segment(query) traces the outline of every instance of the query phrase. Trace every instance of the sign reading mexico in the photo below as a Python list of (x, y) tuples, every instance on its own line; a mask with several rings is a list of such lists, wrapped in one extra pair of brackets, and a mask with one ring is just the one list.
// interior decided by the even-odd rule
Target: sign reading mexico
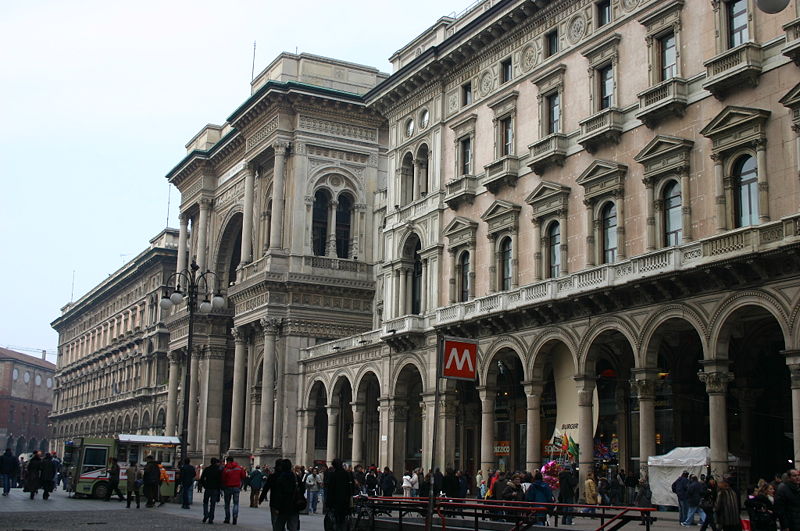
[(477, 352), (478, 350), (477, 341), (469, 339), (449, 337), (444, 337), (442, 342), (441, 357), (441, 376), (447, 378), (469, 380), (476, 380), (477, 376)]

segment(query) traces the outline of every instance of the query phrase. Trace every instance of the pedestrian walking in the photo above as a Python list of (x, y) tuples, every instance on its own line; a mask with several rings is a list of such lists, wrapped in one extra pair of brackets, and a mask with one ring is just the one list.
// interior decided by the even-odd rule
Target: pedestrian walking
[(40, 487), (40, 483), (41, 463), (42, 461), (38, 451), (36, 451), (28, 462), (25, 468), (24, 491), (30, 493), (30, 499), (34, 499)]
[(143, 473), (143, 483), (144, 495), (146, 499), (146, 507), (151, 508), (155, 506), (155, 503), (159, 495), (160, 469), (152, 456), (148, 456), (146, 459), (146, 464)]
[(163, 484), (169, 484), (169, 477), (167, 472), (165, 468), (159, 459), (156, 463), (159, 470), (159, 477), (157, 493), (157, 497), (159, 501), (158, 507), (162, 506), (167, 502), (167, 497), (163, 495), (161, 488)]
[(116, 458), (112, 457), (110, 460), (110, 464), (108, 468), (108, 489), (104, 500), (109, 502), (111, 497), (116, 491), (119, 501), (124, 501), (124, 496), (119, 487), (121, 469)]
[(775, 500), (774, 505), (780, 524), (780, 528), (783, 530), (795, 531), (800, 530), (800, 471), (796, 470), (790, 470), (785, 480), (779, 485), (775, 495)]
[(2, 482), (3, 496), (8, 496), (12, 485), (19, 473), (19, 461), (13, 454), (11, 448), (6, 448), (4, 454), (0, 458), (0, 481)]
[[(233, 525), (237, 524), (239, 509), (239, 496), (242, 485), (247, 476), (245, 470), (236, 462), (232, 456), (228, 456), (226, 460), (226, 464), (222, 472), (222, 484), (224, 492), (225, 523), (231, 523), (231, 516)], [(231, 508), (231, 501), (232, 503), (232, 511)]]
[(127, 508), (131, 508), (131, 501), (135, 496), (136, 508), (140, 508), (140, 490), (143, 484), (141, 471), (137, 465), (137, 461), (133, 458), (129, 463), (129, 465), (126, 470), (127, 503)]
[(397, 481), (392, 472), (390, 468), (387, 465), (384, 469), (380, 482), (382, 492), (384, 497), (391, 497), (394, 493), (397, 486)]
[(699, 481), (696, 475), (692, 474), (689, 478), (689, 482), (686, 491), (687, 514), (685, 520), (681, 522), (682, 526), (694, 525), (694, 516), (698, 513), (701, 523), (705, 520), (706, 516), (700, 505), (705, 491), (705, 485)]
[(319, 473), (318, 469), (316, 467), (309, 471), (304, 479), (305, 486), (305, 490), (307, 494), (308, 504), (308, 509), (310, 513), (316, 513), (318, 504), (320, 491), (324, 483), (323, 478)]
[(251, 471), (249, 475), (249, 482), (251, 490), (250, 493), (250, 508), (256, 508), (259, 506), (259, 496), (263, 486), (264, 478), (263, 474), (259, 466), (255, 466)]
[(191, 501), (191, 495), (193, 491), (193, 487), (196, 470), (191, 464), (191, 460), (187, 457), (178, 471), (181, 490), (182, 509), (190, 509)]
[(772, 485), (763, 480), (759, 480), (759, 485), (752, 496), (748, 497), (745, 503), (751, 525), (752, 531), (776, 531), (776, 516), (773, 503), (775, 490)]
[(632, 470), (629, 470), (626, 476), (624, 481), (625, 487), (625, 503), (629, 505), (634, 505), (636, 497), (636, 490), (639, 482), (636, 475)]
[[(642, 477), (638, 485), (638, 489), (634, 494), (636, 506), (644, 508), (652, 508), (652, 491), (649, 485), (649, 483), (646, 477)], [(650, 519), (650, 512), (642, 511), (642, 521), (639, 525), (646, 525)]]
[[(575, 504), (575, 490), (577, 486), (577, 480), (573, 474), (571, 465), (567, 464), (559, 474), (559, 494), (558, 501), (562, 504)], [(572, 525), (573, 515), (573, 508), (563, 507), (562, 525)]]
[[(595, 476), (593, 472), (588, 472), (584, 485), (584, 489), (585, 505), (599, 505), (599, 496), (595, 480)], [(589, 513), (595, 513), (595, 507), (591, 507), (584, 510)]]
[(446, 468), (445, 475), (442, 481), (442, 490), (447, 498), (458, 498), (459, 494), (459, 484), (458, 479), (453, 468)]
[(278, 459), (274, 471), (268, 478), (262, 492), (262, 498), (269, 491), (269, 502), (273, 531), (299, 531), (299, 513), (305, 509), (305, 500), (302, 493), (303, 487), (299, 484), (293, 471), (291, 461), (287, 459)]
[(716, 481), (714, 477), (709, 475), (705, 480), (706, 488), (701, 504), (706, 516), (699, 531), (705, 531), (709, 526), (714, 531), (719, 531), (716, 524), (715, 507), (718, 489)]
[(679, 505), (679, 522), (685, 522), (688, 510), (687, 495), (687, 491), (689, 480), (689, 471), (683, 471), (680, 477), (674, 481), (671, 487), (673, 493), (675, 493), (677, 497)]
[(422, 473), (421, 469), (413, 469), (411, 477), (411, 488), (412, 486), (411, 495), (413, 498), (419, 496), (420, 482), (420, 477)]
[(52, 491), (55, 489), (56, 466), (50, 453), (46, 453), (40, 467), (40, 483), (43, 490), (43, 499), (48, 500)]
[(203, 498), (203, 523), (213, 523), (215, 511), (215, 506), (219, 501), (222, 484), (222, 470), (219, 464), (219, 460), (215, 458), (211, 458), (209, 466), (203, 469), (199, 483), (204, 495)]
[(727, 481), (720, 481), (718, 485), (718, 492), (715, 507), (717, 524), (722, 527), (723, 531), (741, 531), (742, 527), (739, 512), (739, 506), (738, 497), (735, 492), (731, 489)]
[(324, 504), (325, 517), (332, 525), (333, 531), (346, 531), (348, 528), (348, 521), (352, 511), (353, 503), (354, 482), (351, 474), (343, 468), (341, 459), (333, 459), (332, 467), (325, 476), (324, 481), (327, 495)]
[(406, 470), (402, 478), (402, 482), (403, 496), (406, 497), (412, 497), (412, 478), (410, 470)]

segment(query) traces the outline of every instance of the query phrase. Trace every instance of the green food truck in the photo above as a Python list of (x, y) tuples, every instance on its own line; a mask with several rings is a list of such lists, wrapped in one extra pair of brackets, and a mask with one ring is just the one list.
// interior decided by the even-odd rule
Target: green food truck
[(160, 490), (161, 496), (170, 497), (175, 495), (176, 464), (176, 449), (180, 443), (179, 437), (170, 436), (158, 436), (127, 434), (119, 434), (114, 437), (104, 438), (76, 438), (65, 443), (63, 467), (69, 477), (69, 491), (76, 496), (89, 496), (102, 499), (107, 495), (109, 487), (108, 477), (108, 469), (111, 457), (116, 457), (121, 470), (120, 477), (120, 491), (127, 491), (126, 470), (130, 462), (135, 460), (140, 470), (144, 467), (146, 457), (151, 456), (165, 467), (169, 480), (161, 484)]

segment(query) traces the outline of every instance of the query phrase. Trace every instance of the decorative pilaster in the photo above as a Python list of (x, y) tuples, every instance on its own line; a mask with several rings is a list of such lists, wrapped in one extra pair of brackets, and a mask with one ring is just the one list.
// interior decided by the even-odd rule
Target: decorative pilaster
[(490, 469), (496, 468), (496, 461), (494, 453), (495, 404), (496, 395), (494, 390), (486, 387), (479, 387), (478, 390), (481, 401), (481, 440), (480, 457), (481, 469), (485, 473)]
[(578, 415), (579, 469), (579, 480), (580, 496), (585, 496), (584, 488), (588, 473), (593, 469), (594, 428), (593, 407), (594, 392), (596, 383), (594, 378), (583, 377), (581, 378), (576, 378), (576, 383), (578, 403)]
[(541, 395), (543, 388), (543, 382), (539, 381), (524, 382), (527, 405), (526, 419), (527, 423), (526, 456), (526, 470), (536, 470), (540, 468), (542, 464), (541, 449)]
[(282, 229), (284, 214), (284, 182), (285, 160), (289, 147), (289, 142), (280, 141), (273, 144), (274, 154), (273, 192), (272, 211), (270, 231), (270, 250), (274, 250), (281, 249), (283, 244), (282, 235)]
[(254, 200), (254, 172), (252, 163), (247, 163), (243, 171), (244, 173), (244, 204), (241, 249), (240, 261), (242, 266), (252, 261), (252, 239)]
[(264, 333), (264, 353), (262, 365), (261, 410), (259, 444), (261, 448), (272, 448), (274, 421), (274, 376), (275, 354), (275, 342), (280, 322), (277, 318), (262, 318), (260, 322)]
[(196, 252), (197, 258), (197, 262), (200, 272), (205, 272), (207, 269), (207, 254), (206, 250), (207, 244), (208, 220), (208, 216), (212, 203), (210, 199), (204, 198), (199, 200), (199, 212), (200, 210), (198, 227), (197, 248)]
[(655, 387), (656, 369), (633, 369), (634, 379), (630, 382), (632, 391), (639, 401), (639, 436), (640, 446), (639, 451), (641, 477), (648, 477), (648, 458), (656, 454), (655, 431), (655, 397), (656, 391)]
[(703, 362), (704, 370), (697, 373), (700, 381), (705, 384), (709, 399), (709, 416), (711, 473), (716, 477), (720, 477), (728, 471), (728, 448), (727, 425), (726, 393), (728, 384), (733, 378), (733, 374), (727, 371), (728, 364), (727, 360), (708, 360)]
[(246, 376), (246, 337), (243, 329), (240, 327), (231, 330), (235, 343), (234, 366), (232, 399), (231, 416), (230, 448), (236, 450), (242, 450), (243, 434), (244, 406), (244, 392)]

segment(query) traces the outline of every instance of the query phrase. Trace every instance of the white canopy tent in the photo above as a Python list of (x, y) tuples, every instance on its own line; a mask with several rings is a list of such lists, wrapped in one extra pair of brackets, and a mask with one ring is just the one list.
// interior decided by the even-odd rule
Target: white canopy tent
[[(672, 491), (671, 487), (674, 481), (685, 471), (700, 477), (701, 474), (705, 474), (710, 462), (710, 447), (677, 447), (667, 453), (659, 456), (649, 456), (648, 461), (648, 473), (650, 486), (652, 493), (652, 504), (658, 506), (678, 506), (677, 496)], [(729, 454), (728, 459), (730, 465), (739, 465), (739, 458)]]

